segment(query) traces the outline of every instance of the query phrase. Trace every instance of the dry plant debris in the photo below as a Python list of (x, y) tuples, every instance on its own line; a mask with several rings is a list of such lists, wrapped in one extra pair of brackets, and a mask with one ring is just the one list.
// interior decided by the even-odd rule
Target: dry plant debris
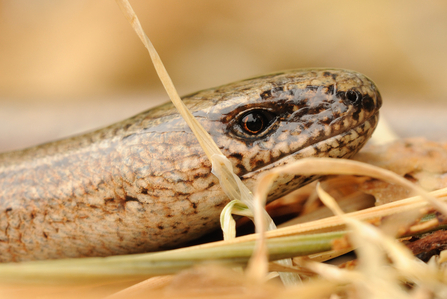
[[(446, 193), (429, 195), (393, 174), (364, 164), (326, 159), (308, 159), (272, 172), (262, 178), (256, 193), (253, 214), (258, 234), (262, 237), (267, 226), (263, 213), (266, 190), (279, 171), (290, 173), (313, 174), (342, 173), (351, 175), (347, 177), (333, 177), (318, 185), (318, 195), (328, 208), (336, 215), (325, 228), (334, 231), (345, 225), (350, 230), (331, 241), (332, 252), (299, 258), (288, 264), (267, 263), (267, 244), (264, 238), (259, 238), (254, 255), (245, 274), (241, 269), (218, 266), (212, 263), (199, 265), (170, 276), (160, 276), (135, 284), (133, 280), (128, 287), (116, 292), (116, 288), (102, 288), (103, 284), (84, 283), (53, 288), (50, 292), (42, 292), (46, 288), (40, 285), (5, 285), (0, 288), (0, 295), (14, 298), (43, 296), (47, 298), (74, 297), (94, 298), (106, 296), (110, 298), (144, 298), (156, 296), (160, 298), (342, 298), (447, 298), (447, 282), (445, 245), (447, 238), (442, 230), (398, 242), (394, 238), (394, 233), (423, 232), (428, 229), (435, 230), (445, 223), (446, 205), (435, 197), (446, 198)], [(447, 185), (445, 174), (447, 170), (447, 145), (413, 139), (370, 148), (358, 155), (357, 159), (391, 170), (429, 190), (435, 190)], [(351, 207), (349, 203), (370, 200), (365, 206), (371, 206), (371, 198), (363, 193), (374, 194), (378, 205), (409, 197), (408, 187), (416, 191), (443, 213), (429, 219), (418, 219), (422, 211), (430, 211), (429, 206), (419, 198), (417, 204), (412, 207), (413, 212), (396, 219), (393, 214), (382, 221), (384, 214), (368, 218), (388, 229), (381, 230), (354, 217), (355, 213), (345, 214), (333, 197), (338, 197), (347, 211), (365, 208), (361, 206)], [(318, 262), (345, 252), (351, 247), (357, 248), (358, 264), (352, 270)], [(322, 214), (309, 216), (319, 210), (315, 199), (305, 204), (302, 192), (298, 197), (298, 204), (289, 197), (275, 204), (284, 210), (284, 206), (296, 204), (296, 210), (315, 219), (321, 218)], [(143, 42), (153, 57), (157, 57), (127, 1), (118, 1)], [(294, 277), (299, 274), (304, 281), (288, 287), (281, 285), (275, 274), (266, 275), (268, 269), (290, 273), (285, 277)], [(295, 236), (307, 231), (318, 231), (318, 220), (312, 229), (302, 229), (298, 221), (292, 230), (276, 230), (265, 235), (270, 238), (288, 235)], [(168, 76), (164, 74), (168, 92), (178, 99)], [(427, 264), (413, 256), (434, 251), (436, 256), (426, 256)], [(32, 270), (22, 275), (39, 275), (24, 263), (18, 272)], [(209, 146), (207, 155), (219, 154), (214, 144), (202, 141)], [(365, 178), (369, 175), (396, 184), (405, 185), (406, 189), (381, 181)], [(227, 244), (237, 244), (257, 237), (249, 236)], [(220, 244), (212, 245), (198, 248), (219, 248)], [(156, 60), (156, 65), (166, 72), (160, 61)], [(316, 198), (313, 192), (306, 189), (310, 198)], [(43, 263), (40, 271), (50, 273)], [(0, 265), (0, 273), (9, 268)], [(411, 203), (417, 199), (408, 199), (405, 203)], [(197, 126), (190, 119), (191, 127)], [(275, 203), (269, 208), (274, 211)], [(69, 262), (72, 268), (75, 262)]]
[[(390, 144), (376, 146), (372, 145), (366, 147), (360, 153), (356, 155), (355, 160), (378, 166), (392, 171), (408, 179), (428, 191), (432, 191), (447, 187), (447, 144), (430, 141), (420, 138), (411, 138), (413, 139), (398, 140)], [(409, 190), (386, 182), (375, 180), (371, 180), (366, 182), (360, 186), (359, 190), (375, 196), (378, 205), (409, 197)]]
[[(310, 261), (315, 257), (295, 259), (295, 265), (300, 266), (299, 271), (303, 276), (304, 283), (295, 287), (284, 288), (276, 284), (267, 283), (253, 285), (252, 281), (238, 272), (230, 273), (228, 269), (219, 269), (213, 266), (205, 266), (199, 270), (189, 270), (176, 276), (189, 281), (193, 279), (197, 281), (207, 281), (207, 283), (182, 286), (175, 283), (176, 292), (172, 293), (172, 284), (167, 285), (161, 294), (165, 295), (170, 294), (177, 298), (184, 298), (203, 295), (210, 298), (230, 297), (247, 298), (289, 298), (293, 297), (300, 298), (444, 298), (447, 294), (447, 279), (444, 260), (433, 256), (426, 265), (412, 255), (420, 251), (438, 249), (438, 254), (443, 248), (445, 237), (441, 231), (429, 236), (426, 243), (417, 241), (409, 246), (413, 253), (392, 237), (369, 225), (343, 215), (333, 199), (325, 199), (326, 203), (342, 217), (353, 231), (349, 238), (335, 242), (333, 249), (338, 246), (341, 251), (352, 244), (356, 247), (359, 258), (358, 262), (352, 262), (343, 265), (344, 269), (329, 265)], [(358, 187), (372, 179), (351, 176), (344, 177), (332, 177), (322, 184), (329, 188), (338, 187), (344, 189), (330, 192), (342, 197), (347, 197), (349, 200), (359, 200)], [(426, 219), (413, 219), (424, 223), (436, 221), (439, 225), (444, 222), (445, 216), (438, 213)], [(207, 279), (208, 272), (211, 277), (218, 277), (218, 273), (212, 271), (217, 271), (226, 277), (213, 282)], [(410, 244), (413, 240), (406, 238), (403, 243)], [(227, 289), (222, 290), (222, 284), (229, 284)], [(320, 190), (320, 198), (322, 191), (327, 197), (333, 198), (327, 193)], [(293, 202), (290, 197), (283, 202)], [(388, 222), (392, 221), (393, 216), (389, 216)], [(307, 194), (312, 194), (311, 190), (306, 190)], [(425, 212), (433, 212), (425, 207)], [(353, 193), (357, 195), (353, 197), (349, 195)], [(427, 249), (424, 245), (432, 245)], [(441, 252), (441, 256), (445, 256), (445, 252)], [(235, 280), (229, 278), (240, 277)], [(275, 269), (274, 264), (271, 268)], [(237, 281), (236, 285), (232, 284)]]

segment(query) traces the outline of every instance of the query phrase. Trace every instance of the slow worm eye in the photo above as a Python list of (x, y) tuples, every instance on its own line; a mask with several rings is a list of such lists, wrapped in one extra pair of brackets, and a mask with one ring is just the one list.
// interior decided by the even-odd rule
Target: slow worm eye
[(249, 135), (255, 135), (259, 134), (263, 132), (270, 126), (272, 122), (275, 118), (275, 115), (274, 115), (268, 111), (264, 110), (251, 110), (242, 116), (239, 121), (239, 125), (243, 132)]

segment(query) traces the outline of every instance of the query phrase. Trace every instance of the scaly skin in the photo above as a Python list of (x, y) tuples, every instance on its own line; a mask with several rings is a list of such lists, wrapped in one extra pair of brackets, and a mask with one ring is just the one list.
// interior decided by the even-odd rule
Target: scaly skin
[[(217, 178), (210, 173), (211, 165), (192, 133), (170, 103), (144, 112), (131, 118), (102, 129), (82, 135), (0, 155), (0, 261), (4, 262), (94, 256), (104, 256), (152, 251), (175, 247), (200, 236), (218, 227), (220, 211), (229, 200), (220, 188)], [(306, 69), (273, 74), (246, 80), (196, 93), (182, 98), (232, 163), (236, 172), (251, 190), (258, 176), (266, 170), (305, 157), (351, 157), (364, 145), (376, 126), (381, 99), (375, 84), (359, 73), (343, 70)], [(274, 117), (265, 132), (251, 136), (242, 130), (241, 116), (253, 108)], [(280, 178), (270, 192), (269, 201), (310, 182), (315, 177), (285, 176)]]

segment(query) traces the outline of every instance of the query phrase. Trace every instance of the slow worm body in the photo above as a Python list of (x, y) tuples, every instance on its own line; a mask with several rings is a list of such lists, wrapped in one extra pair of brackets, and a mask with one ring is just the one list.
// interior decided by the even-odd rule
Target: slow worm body
[[(152, 251), (175, 247), (215, 229), (219, 222), (219, 213), (228, 201), (215, 176), (211, 174), (211, 166), (195, 138), (172, 105), (168, 103), (102, 129), (82, 135), (0, 155), (0, 261), (4, 262), (94, 256), (104, 256)], [(184, 97), (184, 101), (232, 163), (236, 172), (251, 190), (258, 176), (269, 169), (305, 157), (326, 157), (349, 158), (363, 146), (376, 126), (381, 98), (376, 86), (367, 77), (352, 71), (329, 69), (307, 69), (272, 74), (198, 92)], [(313, 177), (286, 176), (278, 178), (269, 195), (270, 201), (311, 181)]]

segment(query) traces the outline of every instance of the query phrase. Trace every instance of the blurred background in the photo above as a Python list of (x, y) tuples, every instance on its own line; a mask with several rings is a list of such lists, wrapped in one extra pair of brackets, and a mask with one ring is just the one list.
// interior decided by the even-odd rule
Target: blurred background
[[(383, 115), (400, 136), (424, 136), (433, 140), (447, 140), (447, 2), (442, 0), (428, 2), (397, 0), (330, 1), (326, 0), (303, 1), (293, 0), (232, 0), (220, 1), (198, 0), (179, 1), (171, 0), (130, 0), (144, 28), (158, 51), (180, 94), (184, 94), (265, 73), (287, 69), (309, 67), (333, 67), (357, 70), (372, 78), (380, 88), (384, 100)], [(0, 151), (15, 149), (100, 127), (125, 118), (168, 100), (158, 79), (145, 49), (113, 0), (38, 0), (0, 0)]]

